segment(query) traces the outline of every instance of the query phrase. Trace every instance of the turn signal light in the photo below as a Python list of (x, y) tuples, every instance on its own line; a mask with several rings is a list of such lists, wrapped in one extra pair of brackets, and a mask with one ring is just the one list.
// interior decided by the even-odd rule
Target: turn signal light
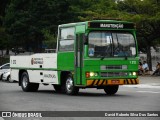
[(86, 72), (86, 78), (89, 78), (90, 76), (90, 72)]

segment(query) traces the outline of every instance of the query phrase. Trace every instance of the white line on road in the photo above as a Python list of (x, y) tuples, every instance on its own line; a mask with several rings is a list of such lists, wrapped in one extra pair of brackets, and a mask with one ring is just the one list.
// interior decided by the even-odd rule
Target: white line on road
[(122, 86), (127, 87), (140, 88), (153, 88), (160, 89), (160, 85), (159, 85), (155, 83), (153, 84), (154, 83), (150, 84), (145, 84), (131, 85), (124, 85)]
[(147, 93), (160, 93), (160, 92), (150, 91), (137, 91), (135, 92)]
[[(156, 94), (160, 94), (160, 92), (154, 91), (131, 91), (129, 92), (133, 92), (146, 93), (151, 93)], [(128, 90), (120, 90), (118, 91), (126, 92)]]

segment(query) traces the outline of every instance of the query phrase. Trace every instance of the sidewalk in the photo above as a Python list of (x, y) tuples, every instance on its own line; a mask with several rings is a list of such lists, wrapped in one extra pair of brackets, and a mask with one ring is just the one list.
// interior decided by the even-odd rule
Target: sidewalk
[(139, 76), (138, 80), (139, 78), (139, 84), (135, 85), (123, 85), (124, 87), (139, 88), (145, 88), (149, 89), (147, 88), (156, 89), (160, 89), (160, 76)]
[(159, 86), (160, 84), (160, 76), (139, 76), (138, 78), (140, 82), (140, 84), (144, 84), (157, 83)]

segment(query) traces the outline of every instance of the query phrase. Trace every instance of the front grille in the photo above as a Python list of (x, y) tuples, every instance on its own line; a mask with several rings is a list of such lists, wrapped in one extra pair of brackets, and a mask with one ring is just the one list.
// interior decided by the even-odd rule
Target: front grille
[(120, 69), (126, 70), (127, 69), (127, 65), (101, 65), (101, 70), (122, 70)]
[(127, 72), (101, 72), (101, 77), (123, 77), (128, 75)]
[(107, 68), (105, 69), (122, 69), (122, 66), (120, 65), (115, 65), (117, 66), (111, 65), (113, 66), (110, 65), (105, 67)]

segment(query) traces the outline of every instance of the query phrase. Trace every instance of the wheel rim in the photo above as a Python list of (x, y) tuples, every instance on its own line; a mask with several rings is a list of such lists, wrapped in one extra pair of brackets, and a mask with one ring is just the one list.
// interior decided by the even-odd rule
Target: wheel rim
[(68, 92), (72, 91), (73, 87), (73, 82), (72, 78), (69, 77), (66, 81), (66, 88)]
[(28, 80), (26, 76), (24, 76), (22, 82), (24, 88), (26, 88), (28, 84)]

